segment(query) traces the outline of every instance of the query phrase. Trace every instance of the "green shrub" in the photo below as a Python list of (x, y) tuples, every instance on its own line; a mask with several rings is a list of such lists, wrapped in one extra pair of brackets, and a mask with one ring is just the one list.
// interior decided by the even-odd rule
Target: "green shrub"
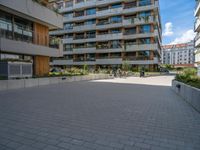
[(182, 73), (176, 75), (175, 79), (178, 81), (179, 81), (192, 86), (198, 88), (200, 88), (200, 77), (197, 76), (197, 70), (193, 68), (186, 68), (188, 69), (184, 69)]

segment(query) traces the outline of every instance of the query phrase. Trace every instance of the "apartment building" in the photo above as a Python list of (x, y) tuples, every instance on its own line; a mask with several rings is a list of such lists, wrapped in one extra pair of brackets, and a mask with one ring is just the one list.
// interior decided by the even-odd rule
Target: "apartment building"
[(194, 41), (190, 41), (192, 42), (180, 44), (168, 45), (162, 46), (162, 64), (170, 64), (176, 67), (194, 67), (194, 49), (195, 51), (194, 45)]
[(58, 59), (54, 59), (52, 64), (55, 66), (65, 66), (69, 67), (74, 66), (81, 66), (85, 64), (93, 68), (107, 68), (120, 67), (125, 62), (129, 64), (134, 68), (144, 67), (152, 71), (157, 69), (160, 62), (161, 44), (162, 41), (161, 36), (162, 34), (159, 7), (159, 0), (126, 0), (128, 1), (120, 0), (57, 0), (56, 2), (59, 7), (59, 11), (64, 17), (64, 26), (63, 30), (57, 30), (50, 33), (53, 36), (59, 37), (63, 39), (64, 47), (64, 56)]
[[(52, 43), (49, 37), (49, 29), (54, 29), (63, 28), (63, 17), (59, 14), (52, 10), (48, 8), (48, 0), (42, 0), (38, 1), (36, 0), (0, 0), (0, 61), (2, 62), (6, 61), (17, 62), (29, 62), (33, 64), (32, 70), (35, 75), (40, 76), (46, 75), (49, 73), (49, 69), (50, 57), (59, 57), (63, 55), (63, 48), (59, 46), (59, 42), (58, 44)], [(18, 71), (18, 68), (14, 64), (12, 70), (13, 72)]]
[(196, 19), (194, 27), (195, 32), (197, 33), (195, 39), (195, 49), (196, 47), (195, 54), (195, 65), (198, 69), (198, 74), (200, 77), (200, 0), (196, 0), (196, 4), (195, 15)]

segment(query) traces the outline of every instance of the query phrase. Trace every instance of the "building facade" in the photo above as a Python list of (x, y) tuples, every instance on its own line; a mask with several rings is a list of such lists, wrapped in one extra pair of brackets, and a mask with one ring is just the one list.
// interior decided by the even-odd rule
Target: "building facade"
[(180, 44), (168, 45), (162, 46), (162, 64), (168, 64), (173, 65), (179, 67), (177, 66), (188, 67), (193, 67), (194, 65), (194, 61), (195, 61), (194, 57), (194, 53), (195, 49), (194, 46), (194, 42), (192, 41), (188, 43)]
[(60, 0), (55, 1), (59, 7), (59, 11), (64, 17), (64, 26), (63, 30), (53, 31), (49, 34), (62, 38), (64, 45), (64, 57), (58, 59), (54, 59), (53, 65), (58, 66), (65, 66), (69, 67), (74, 66), (81, 66), (86, 64), (90, 67), (97, 68), (107, 68), (120, 67), (125, 62), (129, 64), (134, 68), (144, 67), (150, 70), (156, 70), (160, 62), (161, 44), (162, 41), (161, 36), (162, 34), (159, 7), (159, 0), (131, 0), (127, 1), (121, 0)]
[(52, 10), (48, 8), (48, 1), (46, 0), (40, 1), (40, 3), (34, 0), (18, 0), (16, 3), (16, 0), (0, 0), (0, 61), (15, 61), (17, 62), (22, 61), (29, 62), (33, 64), (33, 71), (35, 75), (40, 76), (47, 75), (49, 72), (50, 57), (58, 57), (62, 56), (63, 52), (63, 48), (56, 45), (52, 45), (49, 36), (49, 29), (54, 29), (63, 28), (63, 17)]
[(200, 77), (200, 0), (196, 0), (196, 4), (195, 15), (196, 19), (194, 27), (195, 32), (197, 33), (195, 39), (195, 49), (196, 47), (195, 54), (195, 64), (198, 69), (198, 74)]

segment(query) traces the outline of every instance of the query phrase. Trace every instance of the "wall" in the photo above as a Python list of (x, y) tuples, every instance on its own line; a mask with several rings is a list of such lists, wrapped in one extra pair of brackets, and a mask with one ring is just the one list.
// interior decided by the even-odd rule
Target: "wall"
[(26, 88), (31, 87), (36, 87), (44, 85), (57, 84), (70, 82), (79, 81), (95, 80), (102, 79), (109, 79), (113, 78), (113, 77), (107, 74), (94, 74), (92, 75), (79, 76), (67, 77), (60, 77), (42, 78), (36, 78), (16, 80), (0, 80), (0, 91), (14, 89)]
[[(200, 89), (195, 88), (185, 84), (177, 81), (175, 80), (173, 80), (172, 83), (172, 89), (179, 95), (188, 103), (198, 111), (200, 112)], [(180, 88), (176, 87), (180, 85)]]

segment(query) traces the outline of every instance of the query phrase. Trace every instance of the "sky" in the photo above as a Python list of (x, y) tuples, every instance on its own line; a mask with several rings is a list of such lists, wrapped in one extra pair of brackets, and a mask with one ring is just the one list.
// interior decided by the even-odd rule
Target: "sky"
[(195, 0), (160, 0), (160, 7), (162, 24), (163, 32), (163, 44), (175, 44), (188, 42), (192, 39), (194, 38), (195, 34), (193, 30), (194, 28), (194, 20), (195, 20), (194, 16)]

